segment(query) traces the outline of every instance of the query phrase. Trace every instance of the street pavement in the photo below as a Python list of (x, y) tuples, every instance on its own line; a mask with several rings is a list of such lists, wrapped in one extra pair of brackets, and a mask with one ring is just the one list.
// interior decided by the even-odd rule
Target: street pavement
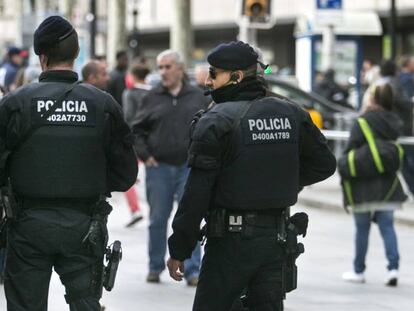
[[(414, 256), (412, 238), (414, 234), (414, 227), (398, 224), (397, 231), (401, 256), (400, 283), (397, 288), (390, 288), (383, 285), (386, 263), (382, 243), (376, 225), (371, 232), (370, 248), (367, 260), (366, 284), (351, 284), (341, 281), (341, 273), (352, 268), (353, 244), (353, 221), (351, 216), (339, 209), (331, 208), (321, 209), (302, 205), (292, 208), (293, 212), (305, 210), (311, 217), (308, 234), (304, 240), (306, 252), (298, 259), (299, 273), (298, 290), (288, 294), (285, 306), (285, 311), (380, 311), (384, 310), (407, 311), (414, 310), (414, 270), (413, 266)], [(109, 221), (110, 241), (117, 239), (123, 242), (123, 257), (114, 289), (110, 293), (104, 292), (102, 302), (106, 307), (106, 311), (179, 311), (191, 310), (195, 290), (184, 283), (179, 283), (170, 279), (167, 272), (162, 273), (162, 284), (146, 284), (145, 279), (147, 271), (147, 241), (148, 211), (142, 181), (137, 187), (146, 219), (132, 228), (124, 228), (130, 217), (124, 196), (118, 193), (111, 199), (114, 209)], [(58, 276), (54, 274), (50, 286), (49, 311), (69, 310), (63, 298), (64, 291)], [(0, 291), (0, 310), (7, 310), (3, 291)], [(315, 186), (312, 190), (316, 198), (321, 196)], [(143, 181), (143, 169), (139, 174)]]

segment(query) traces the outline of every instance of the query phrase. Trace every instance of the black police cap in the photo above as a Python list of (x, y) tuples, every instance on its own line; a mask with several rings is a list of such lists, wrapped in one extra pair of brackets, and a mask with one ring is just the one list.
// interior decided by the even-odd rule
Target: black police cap
[(207, 58), (208, 63), (212, 66), (222, 69), (229, 70), (233, 70), (244, 69), (250, 66), (254, 65), (258, 63), (258, 55), (252, 47), (248, 44), (241, 41), (234, 41), (229, 43), (219, 45), (210, 52)]
[(71, 24), (67, 20), (60, 16), (50, 16), (43, 21), (36, 30), (34, 34), (34, 50), (36, 55), (45, 54), (51, 48), (55, 45), (64, 40), (72, 34), (75, 30)]

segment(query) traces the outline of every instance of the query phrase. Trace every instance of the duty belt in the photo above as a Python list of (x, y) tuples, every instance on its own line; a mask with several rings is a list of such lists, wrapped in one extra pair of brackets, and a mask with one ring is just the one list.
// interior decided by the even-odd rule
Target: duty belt
[(286, 220), (284, 212), (280, 209), (280, 213), (264, 213), (260, 211), (232, 211), (224, 209), (214, 209), (209, 212), (209, 216), (207, 222), (207, 237), (221, 237), (227, 234), (241, 234), (244, 236), (269, 236), (273, 235), (277, 236), (286, 229), (284, 228)]
[(227, 220), (228, 230), (230, 232), (241, 232), (243, 226), (252, 226), (266, 228), (277, 228), (279, 219), (282, 215), (266, 214), (261, 214), (257, 212), (244, 212), (242, 213), (228, 212)]
[(18, 204), (23, 210), (27, 209), (48, 208), (52, 207), (61, 208), (67, 208), (77, 210), (85, 213), (86, 214), (90, 214), (93, 212), (94, 204), (98, 201), (99, 197), (81, 198), (36, 198), (18, 197)]

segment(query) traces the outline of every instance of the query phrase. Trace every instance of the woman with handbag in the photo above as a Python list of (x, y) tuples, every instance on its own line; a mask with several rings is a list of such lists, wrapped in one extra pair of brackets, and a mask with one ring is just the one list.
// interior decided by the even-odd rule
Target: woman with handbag
[(356, 227), (355, 246), (355, 255), (353, 263), (353, 271), (344, 273), (342, 278), (346, 281), (361, 283), (365, 282), (365, 259), (367, 254), (370, 228), (373, 222), (378, 225), (385, 247), (385, 251), (388, 262), (387, 268), (388, 272), (385, 283), (389, 286), (396, 286), (398, 281), (399, 256), (396, 233), (394, 227), (394, 211), (401, 207), (402, 203), (407, 198), (398, 179), (397, 172), (401, 168), (403, 156), (403, 149), (395, 142), (402, 131), (403, 123), (393, 111), (393, 93), (390, 85), (384, 84), (376, 87), (371, 94), (369, 105), (366, 110), (358, 119), (353, 126), (344, 156), (338, 162), (338, 166), (342, 179), (345, 205), (352, 207)]

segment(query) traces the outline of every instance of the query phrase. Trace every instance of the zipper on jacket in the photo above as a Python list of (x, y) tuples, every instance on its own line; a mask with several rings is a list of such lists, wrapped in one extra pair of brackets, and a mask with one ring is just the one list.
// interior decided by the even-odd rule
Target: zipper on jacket
[(176, 106), (178, 102), (178, 101), (177, 97), (173, 97), (172, 100), (173, 107), (174, 106)]

